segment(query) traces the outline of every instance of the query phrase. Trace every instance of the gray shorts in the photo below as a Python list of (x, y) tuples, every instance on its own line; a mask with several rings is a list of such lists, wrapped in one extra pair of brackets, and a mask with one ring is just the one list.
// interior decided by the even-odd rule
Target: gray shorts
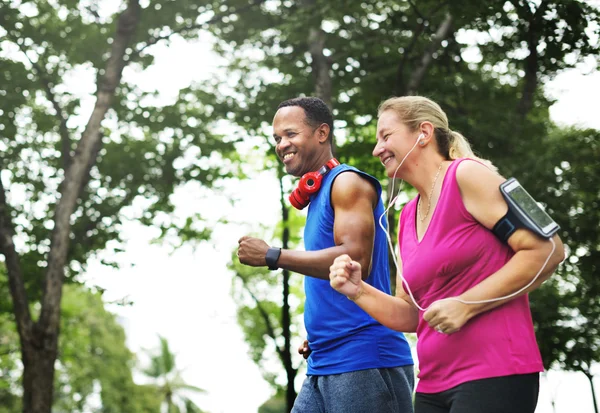
[(414, 370), (412, 365), (399, 367), (362, 370), (329, 376), (307, 376), (293, 406), (292, 413), (413, 413), (412, 395), (414, 387)]

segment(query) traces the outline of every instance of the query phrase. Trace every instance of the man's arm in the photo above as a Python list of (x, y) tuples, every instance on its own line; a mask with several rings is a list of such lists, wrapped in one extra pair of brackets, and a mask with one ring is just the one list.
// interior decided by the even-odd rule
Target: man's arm
[(348, 254), (354, 260), (360, 263), (363, 269), (361, 278), (366, 279), (369, 274), (374, 240), (375, 226), (373, 211), (377, 201), (377, 193), (373, 185), (364, 178), (353, 172), (345, 172), (337, 176), (332, 187), (331, 199), (334, 212), (334, 239), (336, 246), (318, 251), (308, 251), (282, 250), (279, 262), (281, 268), (327, 280), (329, 279), (329, 268), (336, 257), (343, 254)]
[[(348, 254), (354, 260), (361, 263), (363, 269), (361, 278), (366, 279), (369, 275), (375, 231), (375, 224), (373, 216), (373, 211), (378, 199), (377, 193), (374, 186), (364, 178), (356, 173), (350, 171), (342, 173), (336, 177), (332, 187), (331, 199), (334, 212), (334, 239), (336, 246), (322, 250), (314, 251), (282, 250), (277, 265), (282, 268), (329, 281), (329, 269), (335, 258), (343, 254)], [(249, 237), (242, 237), (239, 241), (238, 257), (242, 263), (254, 266), (266, 266), (265, 256), (269, 247), (264, 241)]]

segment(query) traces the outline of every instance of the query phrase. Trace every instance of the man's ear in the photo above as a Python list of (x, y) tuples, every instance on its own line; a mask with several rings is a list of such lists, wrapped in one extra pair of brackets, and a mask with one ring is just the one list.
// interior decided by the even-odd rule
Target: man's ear
[(317, 129), (319, 143), (323, 143), (327, 142), (329, 136), (330, 130), (329, 124), (323, 123)]

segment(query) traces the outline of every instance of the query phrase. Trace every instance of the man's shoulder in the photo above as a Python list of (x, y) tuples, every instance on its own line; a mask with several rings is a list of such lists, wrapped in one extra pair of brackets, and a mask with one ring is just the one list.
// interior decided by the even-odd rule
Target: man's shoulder
[(337, 205), (344, 208), (344, 205), (350, 207), (360, 200), (370, 199), (374, 207), (381, 194), (381, 187), (378, 182), (368, 175), (360, 171), (349, 169), (348, 170), (339, 172), (332, 184), (331, 195), (332, 205), (335, 209)]
[(335, 175), (332, 182), (333, 190), (351, 190), (352, 193), (354, 190), (370, 192), (373, 188), (378, 194), (381, 190), (381, 184), (377, 179), (365, 172), (353, 166), (342, 164), (344, 168), (340, 168)]

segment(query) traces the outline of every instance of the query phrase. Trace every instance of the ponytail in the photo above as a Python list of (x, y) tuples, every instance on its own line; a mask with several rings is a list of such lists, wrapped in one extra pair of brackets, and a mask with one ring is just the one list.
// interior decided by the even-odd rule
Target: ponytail
[(491, 161), (481, 158), (475, 155), (469, 143), (465, 137), (460, 133), (449, 129), (448, 138), (449, 136), (449, 145), (448, 156), (450, 160), (454, 160), (460, 158), (468, 158), (476, 160), (482, 163), (492, 170), (497, 172), (497, 168), (493, 165)]
[(482, 163), (492, 170), (497, 171), (497, 169), (490, 161), (479, 158), (473, 152), (469, 143), (465, 137), (459, 133), (449, 129), (447, 115), (437, 103), (423, 96), (414, 96), (395, 97), (388, 99), (380, 104), (378, 111), (378, 117), (387, 110), (391, 110), (395, 112), (403, 123), (412, 131), (417, 131), (421, 123), (427, 121), (433, 124), (435, 137), (439, 152), (445, 159), (450, 160), (461, 158), (470, 158), (478, 161)]

